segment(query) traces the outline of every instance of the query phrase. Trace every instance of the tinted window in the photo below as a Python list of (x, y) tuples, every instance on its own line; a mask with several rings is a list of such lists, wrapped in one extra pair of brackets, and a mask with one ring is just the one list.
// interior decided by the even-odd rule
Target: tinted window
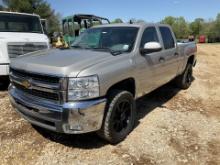
[(138, 28), (134, 27), (102, 27), (100, 28), (92, 28), (87, 30), (78, 37), (72, 45), (74, 47), (80, 47), (92, 49), (98, 50), (97, 49), (108, 49), (116, 51), (129, 52), (133, 49), (136, 38), (138, 32)]
[(34, 16), (25, 15), (15, 14), (0, 14), (0, 32), (20, 32), (37, 33), (42, 33), (42, 29), (41, 27), (40, 20), (38, 17)]
[(174, 48), (175, 47), (175, 43), (171, 32), (169, 28), (167, 27), (160, 27), (160, 29), (159, 27), (160, 31), (163, 41), (165, 50), (166, 49)]
[(146, 28), (143, 34), (141, 42), (141, 48), (143, 48), (145, 43), (152, 42), (159, 42), (158, 35), (157, 37), (157, 32), (155, 28), (156, 27), (150, 27)]

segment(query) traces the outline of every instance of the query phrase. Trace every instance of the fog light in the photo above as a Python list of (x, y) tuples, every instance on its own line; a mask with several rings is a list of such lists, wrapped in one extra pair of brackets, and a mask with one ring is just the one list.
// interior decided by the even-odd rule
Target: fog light
[(66, 124), (62, 126), (64, 127), (63, 128), (64, 132), (70, 134), (79, 133), (83, 131), (83, 127), (81, 125), (77, 124), (73, 125)]
[(82, 131), (83, 130), (82, 126), (76, 123), (75, 125), (69, 125), (69, 129), (73, 131)]
[(82, 116), (79, 112), (79, 109), (75, 110), (77, 109), (72, 109), (74, 110), (70, 110), (69, 113), (68, 122), (69, 130), (74, 131), (82, 131), (83, 129), (81, 121)]

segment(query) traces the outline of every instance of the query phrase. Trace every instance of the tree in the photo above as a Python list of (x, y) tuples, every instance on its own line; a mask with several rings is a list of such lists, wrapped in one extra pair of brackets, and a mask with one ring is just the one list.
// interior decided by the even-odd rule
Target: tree
[(178, 19), (177, 17), (173, 26), (174, 27), (174, 31), (176, 34), (178, 39), (183, 39), (188, 38), (189, 34), (189, 28), (188, 24), (185, 19), (184, 17), (178, 17)]
[(117, 18), (110, 23), (123, 23), (122, 19), (121, 18)]
[(216, 35), (220, 37), (220, 13), (219, 13), (216, 18), (215, 25), (214, 26), (215, 28), (214, 29), (216, 33)]
[(55, 32), (60, 32), (61, 30), (60, 22), (61, 18), (61, 15), (59, 13), (55, 13), (53, 10), (53, 13), (49, 18), (48, 24), (49, 30), (50, 33)]
[(175, 22), (175, 17), (169, 16), (167, 17), (165, 17), (161, 22), (161, 23), (171, 25), (169, 26), (173, 26), (173, 25)]
[(0, 0), (0, 10), (4, 10), (6, 5), (8, 4), (9, 0)]
[(46, 19), (47, 19), (49, 27), (48, 28), (48, 32), (51, 33), (55, 31), (60, 31), (60, 18), (58, 13), (57, 13), (52, 9), (51, 8), (49, 3), (48, 3), (44, 0), (5, 0), (5, 3), (6, 1), (8, 8), (6, 9), (13, 11), (28, 13), (34, 13), (40, 15), (41, 18)]
[(197, 36), (203, 34), (204, 34), (205, 30), (204, 32), (204, 19), (202, 18), (197, 18), (189, 25), (190, 27), (190, 28), (192, 35)]
[(170, 16), (166, 17), (161, 21), (161, 23), (170, 25), (172, 28), (175, 34), (178, 39), (183, 39), (188, 38), (189, 34), (189, 28), (188, 24), (184, 18), (185, 17), (175, 17), (177, 18)]

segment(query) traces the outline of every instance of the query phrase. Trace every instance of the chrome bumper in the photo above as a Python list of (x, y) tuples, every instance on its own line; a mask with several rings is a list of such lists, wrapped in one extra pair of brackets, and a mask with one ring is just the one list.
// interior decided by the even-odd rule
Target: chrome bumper
[(91, 132), (99, 130), (101, 128), (104, 115), (104, 111), (106, 103), (106, 99), (100, 99), (88, 101), (75, 102), (67, 103), (60, 105), (45, 100), (30, 96), (18, 91), (17, 89), (10, 85), (9, 90), (9, 97), (12, 105), (18, 113), (31, 123), (50, 130), (63, 133), (72, 134), (77, 134)]

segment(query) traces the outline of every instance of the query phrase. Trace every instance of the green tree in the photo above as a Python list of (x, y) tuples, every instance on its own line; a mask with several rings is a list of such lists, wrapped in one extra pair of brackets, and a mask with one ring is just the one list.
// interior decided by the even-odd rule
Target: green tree
[(172, 28), (175, 34), (178, 39), (183, 39), (188, 38), (189, 34), (190, 33), (188, 24), (184, 18), (185, 17), (175, 17), (177, 18), (170, 16), (166, 17), (161, 21), (161, 23), (170, 25)]
[(110, 23), (123, 23), (122, 19), (121, 18), (117, 18)]
[(220, 37), (220, 13), (219, 13), (216, 18), (215, 22), (214, 29), (216, 33), (216, 35)]
[(189, 27), (187, 22), (186, 21), (184, 17), (179, 17), (175, 19), (175, 22), (173, 26), (174, 28), (174, 32), (175, 32), (178, 39), (183, 39), (188, 38), (189, 34)]
[(47, 19), (49, 27), (48, 28), (48, 32), (51, 33), (55, 31), (60, 31), (60, 18), (58, 13), (57, 13), (51, 8), (49, 3), (44, 0), (6, 0), (7, 6), (8, 6), (8, 10), (20, 12), (29, 13), (34, 13), (40, 15), (41, 18), (46, 19)]
[(203, 18), (197, 18), (191, 23), (190, 23), (189, 27), (190, 25), (190, 30), (192, 34), (192, 35), (197, 36), (203, 34), (204, 34), (205, 30), (204, 26), (205, 24), (205, 22)]
[(169, 26), (173, 26), (173, 25), (175, 22), (175, 17), (169, 16), (167, 17), (165, 17), (161, 22), (161, 23), (171, 25)]

